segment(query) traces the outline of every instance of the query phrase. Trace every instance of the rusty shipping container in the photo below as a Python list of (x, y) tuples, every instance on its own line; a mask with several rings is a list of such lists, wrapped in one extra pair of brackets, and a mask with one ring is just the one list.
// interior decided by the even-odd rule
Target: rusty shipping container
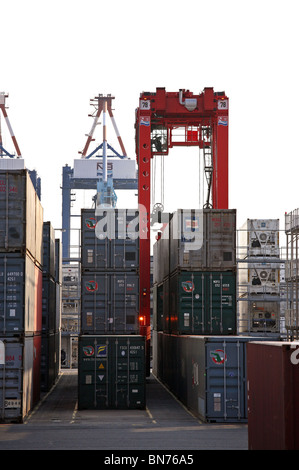
[(247, 344), (247, 382), (248, 404), (248, 450), (299, 450), (299, 400), (299, 342), (270, 342), (251, 342)]
[(43, 261), (42, 255), (43, 251), (42, 241), (43, 239), (43, 208), (34, 188), (29, 174), (27, 170), (14, 170), (6, 171), (0, 170), (0, 252), (16, 252), (24, 255), (28, 252), (38, 265), (41, 266)]

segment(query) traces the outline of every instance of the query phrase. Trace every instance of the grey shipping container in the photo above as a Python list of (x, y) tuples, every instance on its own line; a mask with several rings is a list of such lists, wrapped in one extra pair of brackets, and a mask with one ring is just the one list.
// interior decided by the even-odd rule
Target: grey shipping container
[(81, 283), (81, 333), (104, 334), (136, 334), (139, 330), (138, 318), (139, 306), (139, 275), (129, 272), (121, 272), (115, 273), (107, 272), (103, 273), (99, 272), (82, 272)]
[(100, 335), (93, 336), (89, 335), (85, 336), (79, 336), (79, 350), (78, 354), (79, 358), (78, 369), (78, 405), (79, 409), (144, 409), (146, 404), (145, 393), (146, 378), (145, 375), (145, 337), (137, 335), (105, 336)]
[(247, 389), (246, 344), (251, 341), (262, 341), (262, 338), (239, 336), (188, 336), (168, 335), (159, 331), (156, 339), (158, 358), (156, 362), (158, 377), (194, 415), (205, 422), (247, 422), (248, 417), (247, 410)]
[(81, 246), (82, 268), (94, 270), (119, 270), (123, 269), (130, 270), (136, 270), (139, 266), (139, 249), (138, 226), (135, 221), (138, 220), (138, 211), (126, 209), (119, 209), (103, 211), (101, 214), (91, 209), (83, 209), (81, 212)]
[(0, 171), (0, 251), (5, 252), (18, 252), (24, 254), (28, 251), (38, 264), (42, 265), (43, 260), (42, 256), (43, 246), (42, 248), (43, 210), (40, 201), (33, 186), (31, 179), (27, 170), (12, 170), (8, 171)]
[(0, 337), (0, 421), (9, 423), (12, 422), (23, 422), (24, 419), (37, 403), (40, 398), (40, 368), (41, 346), (41, 335), (36, 336), (20, 337), (11, 338), (7, 337)]
[(216, 334), (232, 335), (236, 334), (236, 319), (237, 315), (236, 298), (236, 271), (210, 271), (182, 271), (173, 274), (154, 290), (155, 299), (154, 306), (156, 310), (153, 314), (155, 319), (155, 327), (162, 330), (167, 333), (184, 334), (207, 334), (218, 335)]
[(54, 279), (55, 277), (55, 282), (61, 284), (62, 282), (62, 244), (60, 240), (61, 239), (55, 239), (55, 274)]
[(31, 334), (41, 332), (42, 326), (42, 272), (29, 255), (24, 256), (14, 253), (0, 253), (0, 335), (10, 335)]
[(299, 450), (299, 405), (298, 401), (299, 391), (299, 342), (270, 342), (252, 342), (247, 345), (248, 417), (248, 450)]
[(170, 239), (169, 268), (170, 274), (178, 268), (194, 270), (197, 269), (217, 270), (232, 269), (236, 268), (236, 210), (218, 210), (214, 209), (194, 210), (181, 210), (175, 212), (170, 222)]

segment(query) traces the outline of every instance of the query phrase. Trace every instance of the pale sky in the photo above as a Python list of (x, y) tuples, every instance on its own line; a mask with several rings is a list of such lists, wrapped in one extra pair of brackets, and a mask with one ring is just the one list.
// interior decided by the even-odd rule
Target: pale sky
[[(198, 94), (206, 87), (213, 87), (215, 91), (225, 91), (229, 99), (229, 154), (230, 184), (229, 207), (237, 210), (238, 227), (248, 218), (280, 218), (284, 230), (284, 213), (299, 207), (297, 130), (298, 126), (297, 95), (299, 80), (298, 53), (298, 26), (297, 1), (253, 0), (249, 2), (233, 0), (185, 1), (152, 0), (148, 2), (135, 1), (67, 0), (0, 0), (1, 30), (1, 60), (0, 91), (8, 93), (8, 115), (27, 167), (37, 171), (42, 181), (42, 200), (45, 220), (50, 220), (55, 228), (61, 227), (61, 184), (62, 168), (66, 163), (71, 167), (85, 144), (92, 122), (88, 115), (91, 111), (89, 100), (100, 93), (114, 95), (114, 115), (128, 155), (135, 159), (135, 112), (141, 91), (155, 92), (157, 87), (165, 87), (167, 91), (178, 91), (182, 88)], [(181, 148), (178, 155), (170, 152), (166, 178), (165, 197), (175, 208), (193, 206), (192, 202), (198, 198), (196, 156), (189, 156), (189, 149)], [(14, 150), (2, 116), (1, 124), (5, 147), (9, 152)], [(116, 150), (120, 150), (113, 129), (108, 134), (108, 141)], [(96, 137), (98, 145), (103, 141), (100, 131)]]

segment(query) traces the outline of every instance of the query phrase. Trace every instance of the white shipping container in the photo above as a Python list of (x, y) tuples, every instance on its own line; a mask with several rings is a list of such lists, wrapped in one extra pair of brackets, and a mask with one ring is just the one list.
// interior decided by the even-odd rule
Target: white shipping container
[(247, 219), (245, 223), (241, 227), (239, 231), (239, 243), (240, 251), (239, 258), (245, 258), (248, 256), (272, 256), (279, 257), (279, 219)]

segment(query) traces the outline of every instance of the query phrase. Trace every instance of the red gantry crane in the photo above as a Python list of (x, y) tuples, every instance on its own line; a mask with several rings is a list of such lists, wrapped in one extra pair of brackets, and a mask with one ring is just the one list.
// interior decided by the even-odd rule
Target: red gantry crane
[(150, 212), (151, 196), (151, 160), (154, 155), (163, 155), (168, 154), (170, 148), (177, 146), (196, 146), (203, 150), (204, 169), (207, 185), (207, 192), (204, 207), (219, 209), (228, 209), (228, 98), (224, 92), (214, 92), (213, 88), (207, 87), (200, 95), (195, 95), (191, 92), (183, 89), (178, 92), (166, 92), (164, 88), (157, 88), (155, 93), (149, 92), (140, 93), (139, 106), (136, 111), (136, 120), (135, 124), (136, 136), (136, 153), (138, 168), (138, 199), (140, 215), (139, 229), (140, 233), (140, 301), (139, 309), (140, 319), (140, 333), (146, 336), (149, 345), (150, 335), (150, 232), (151, 216)]

